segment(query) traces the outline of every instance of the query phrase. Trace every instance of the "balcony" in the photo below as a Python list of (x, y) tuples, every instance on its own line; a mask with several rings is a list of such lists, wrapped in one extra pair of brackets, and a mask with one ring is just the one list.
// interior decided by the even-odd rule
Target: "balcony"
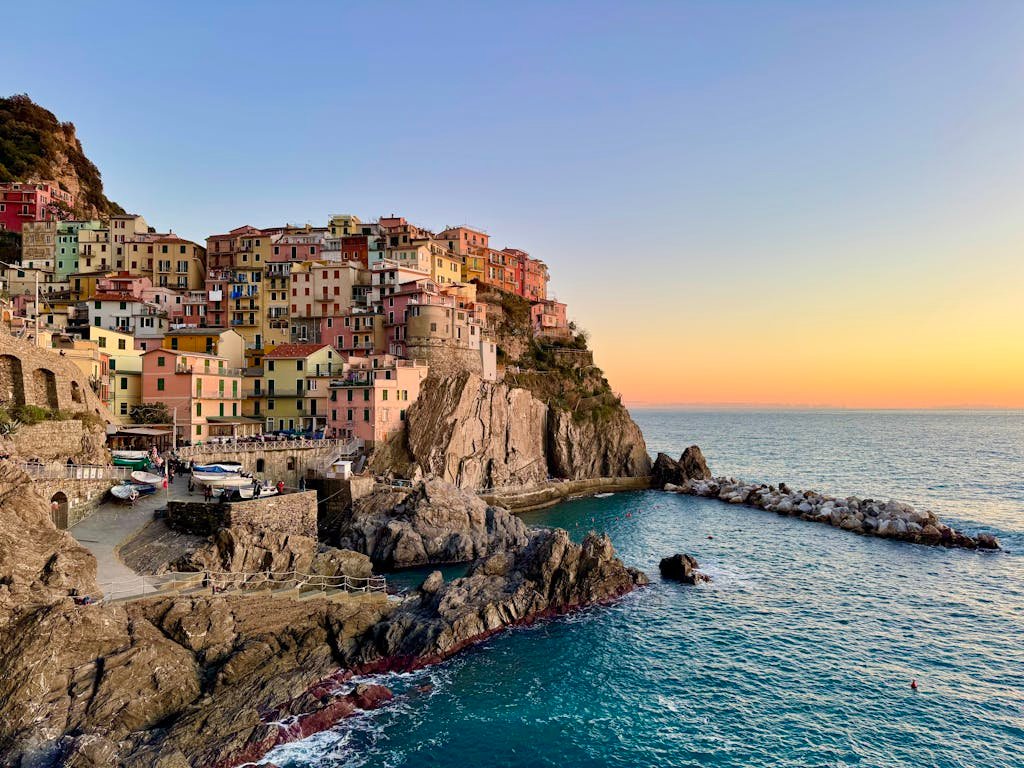
[(331, 389), (353, 387), (365, 387), (372, 386), (374, 380), (373, 371), (361, 371), (357, 372), (351, 372), (343, 378), (335, 379), (331, 380), (330, 385)]
[(195, 374), (212, 376), (241, 377), (244, 373), (244, 369), (236, 368), (212, 368), (208, 369), (203, 366), (175, 365), (175, 374)]
[(255, 326), (259, 324), (255, 319), (241, 318), (242, 319), (234, 318), (236, 319), (231, 319), (230, 324), (237, 327), (240, 326)]
[(307, 391), (303, 389), (291, 388), (286, 388), (266, 391), (263, 396), (270, 398), (292, 398), (296, 397), (301, 398), (307, 396)]

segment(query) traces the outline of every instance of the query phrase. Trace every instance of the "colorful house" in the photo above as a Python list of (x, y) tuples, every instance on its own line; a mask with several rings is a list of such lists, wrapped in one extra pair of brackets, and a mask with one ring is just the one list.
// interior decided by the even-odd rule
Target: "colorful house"
[(287, 343), (279, 346), (264, 356), (264, 377), (266, 384), (266, 430), (271, 431), (313, 431), (322, 430), (326, 421), (326, 414), (318, 410), (318, 397), (309, 397), (309, 387), (317, 388), (319, 378), (343, 370), (343, 358), (327, 343)]
[(108, 355), (109, 384), (107, 404), (111, 412), (120, 423), (130, 423), (130, 410), (132, 406), (141, 404), (142, 350), (136, 348), (134, 337), (129, 334), (110, 329), (92, 328), (89, 339), (96, 343), (99, 351)]
[(226, 360), (218, 356), (158, 348), (143, 353), (141, 397), (142, 402), (164, 402), (175, 416), (179, 441), (202, 442), (213, 436), (254, 434), (259, 432), (258, 426), (245, 419), (241, 414), (242, 370), (229, 366)]
[(350, 359), (341, 375), (331, 379), (327, 429), (328, 436), (339, 438), (360, 438), (370, 447), (385, 440), (403, 426), (409, 406), (418, 398), (422, 382), (428, 374), (428, 367), (422, 362), (399, 359), (390, 355), (375, 355), (367, 357)]
[(75, 202), (74, 196), (59, 187), (55, 182), (43, 181), (39, 182), (8, 182), (0, 183), (0, 230), (21, 233), (26, 222), (49, 221), (65, 218)]
[(163, 339), (162, 348), (177, 351), (200, 353), (223, 358), (230, 368), (244, 368), (244, 344), (241, 335), (233, 329), (203, 328), (177, 328), (167, 332)]

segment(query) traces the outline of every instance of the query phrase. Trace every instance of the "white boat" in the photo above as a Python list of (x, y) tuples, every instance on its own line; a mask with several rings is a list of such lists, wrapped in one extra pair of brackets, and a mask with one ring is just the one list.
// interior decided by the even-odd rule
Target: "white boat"
[(111, 494), (116, 498), (123, 501), (133, 502), (141, 496), (155, 493), (156, 487), (150, 484), (122, 484), (112, 487), (110, 490)]
[(164, 476), (140, 470), (136, 470), (131, 473), (132, 480), (138, 483), (147, 484), (151, 484), (161, 486), (164, 480)]
[(603, 493), (599, 493), (594, 495), (594, 498), (606, 498), (610, 497), (614, 495), (614, 493), (610, 492), (605, 492)]
[[(259, 498), (274, 496), (278, 494), (277, 488), (274, 486), (261, 486)], [(242, 499), (248, 500), (254, 498), (254, 491), (251, 485), (247, 488), (240, 487), (236, 489)]]
[(131, 460), (147, 459), (150, 455), (148, 451), (128, 450), (112, 450), (111, 455), (116, 458), (130, 459)]
[(252, 482), (252, 478), (242, 476), (235, 474), (201, 473), (193, 473), (193, 479), (201, 484), (219, 488), (228, 487), (242, 487), (251, 486)]
[(242, 464), (237, 462), (220, 462), (216, 463), (203, 465), (195, 465), (193, 468), (193, 473), (204, 473), (237, 474), (241, 472), (242, 468)]

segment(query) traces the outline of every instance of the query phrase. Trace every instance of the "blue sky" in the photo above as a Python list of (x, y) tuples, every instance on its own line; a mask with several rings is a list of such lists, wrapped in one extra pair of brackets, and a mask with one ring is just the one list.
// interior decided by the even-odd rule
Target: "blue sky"
[[(792, 345), (792, 358), (807, 366), (806, 346), (823, 344), (800, 333), (838, 310), (847, 331), (865, 305), (899, 312), (898, 297), (926, 289), (933, 305), (949, 297), (958, 266), (969, 260), (998, 282), (1017, 279), (1024, 189), (1023, 5), (1017, 3), (819, 2), (415, 4), (409, 3), (258, 3), (90, 4), (57, 2), (44, 22), (30, 3), (7, 8), (0, 92), (25, 92), (77, 127), (87, 153), (101, 167), (108, 195), (155, 225), (197, 239), (243, 224), (323, 223), (330, 212), (353, 212), (365, 218), (396, 212), (429, 228), (465, 222), (488, 229), (497, 245), (520, 247), (550, 262), (556, 292), (590, 331), (611, 378), (637, 400), (708, 401), (719, 381), (687, 366), (650, 368), (680, 343), (672, 329), (703, 336), (704, 354), (723, 346)], [(623, 326), (640, 313), (665, 332), (636, 339)], [(799, 395), (817, 403), (839, 403), (826, 388)], [(742, 355), (722, 359), (723, 375), (743, 370)], [(812, 295), (805, 312), (793, 311), (793, 297)], [(867, 356), (861, 363), (881, 366), (891, 359)], [(838, 306), (821, 303), (821, 293), (837, 295)], [(781, 387), (768, 400), (793, 400)]]

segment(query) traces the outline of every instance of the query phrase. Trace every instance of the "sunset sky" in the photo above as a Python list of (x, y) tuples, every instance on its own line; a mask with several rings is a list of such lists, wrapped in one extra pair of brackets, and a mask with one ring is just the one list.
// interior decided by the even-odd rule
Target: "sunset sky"
[[(123, 26), (116, 6), (66, 3), (61, 24), (6, 40), (0, 55), (0, 92), (24, 92), (76, 126), (87, 152), (102, 170), (108, 195), (155, 225), (198, 240), (243, 224), (325, 223), (329, 213), (352, 212), (367, 220), (395, 212), (431, 229), (465, 222), (489, 230), (495, 245), (520, 247), (550, 264), (553, 290), (590, 334), (598, 363), (628, 403), (749, 404), (879, 407), (1024, 406), (1024, 4), (972, 2), (535, 3), (426, 5), (232, 3), (122, 6)], [(6, 24), (38, 26), (37, 7), (23, 2), (5, 10)]]

